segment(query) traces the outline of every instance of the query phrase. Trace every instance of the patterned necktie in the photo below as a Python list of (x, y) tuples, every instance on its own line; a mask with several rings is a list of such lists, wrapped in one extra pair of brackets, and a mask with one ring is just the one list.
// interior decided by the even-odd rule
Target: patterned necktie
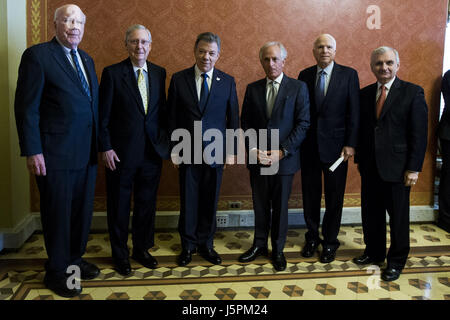
[(144, 106), (145, 114), (147, 114), (148, 108), (148, 99), (147, 88), (145, 79), (142, 68), (141, 68), (139, 69), (138, 70), (138, 86)]
[(199, 107), (201, 111), (202, 112), (203, 112), (206, 105), (209, 93), (209, 89), (207, 81), (208, 76), (206, 73), (202, 73), (202, 75), (201, 75), (203, 79), (202, 84), (200, 96)]
[(376, 106), (376, 113), (377, 119), (379, 118), (384, 104), (386, 99), (386, 88), (383, 84), (381, 87), (381, 93), (377, 101)]
[(77, 71), (78, 77), (80, 79), (83, 89), (91, 101), (91, 95), (89, 86), (85, 77), (82, 71), (77, 57), (76, 50), (72, 49), (70, 52)]
[(326, 73), (323, 69), (319, 74), (319, 78), (316, 85), (315, 91), (315, 95), (316, 107), (319, 108), (320, 108), (325, 98), (325, 79)]
[(267, 95), (267, 115), (270, 120), (272, 113), (276, 97), (276, 94), (275, 81), (270, 81)]

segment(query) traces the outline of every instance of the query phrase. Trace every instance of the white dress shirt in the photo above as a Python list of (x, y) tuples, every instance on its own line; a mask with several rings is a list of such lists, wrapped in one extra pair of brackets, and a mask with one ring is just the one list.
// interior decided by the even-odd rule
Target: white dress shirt
[[(203, 73), (198, 67), (196, 63), (195, 68), (195, 79), (197, 92), (198, 96), (198, 100), (200, 101), (201, 90), (203, 81), (203, 77), (201, 76)], [(208, 74), (207, 81), (209, 92), (211, 91), (212, 78), (214, 69), (213, 67), (210, 71), (206, 72), (207, 76)]]
[[(57, 41), (61, 46), (62, 47), (67, 58), (77, 74), (78, 74), (76, 68), (76, 67), (71, 55), (71, 49), (64, 46), (60, 40), (56, 37)], [(75, 49), (79, 64), (88, 85), (89, 86), (90, 86), (89, 79), (85, 70), (83, 61), (77, 49)]]

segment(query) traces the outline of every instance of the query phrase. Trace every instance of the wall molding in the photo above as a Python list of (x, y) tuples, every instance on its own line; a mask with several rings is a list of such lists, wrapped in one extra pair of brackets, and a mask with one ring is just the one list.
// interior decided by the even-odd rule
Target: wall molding
[[(19, 249), (34, 232), (42, 232), (42, 227), (39, 212), (32, 213), (13, 229), (0, 229), (0, 249)], [(217, 218), (218, 228), (249, 228), (254, 227), (254, 214), (252, 210), (238, 210), (234, 211), (217, 211)], [(421, 222), (434, 223), (437, 218), (436, 212), (432, 206), (411, 206), (410, 219), (411, 223), (417, 223)], [(179, 211), (158, 211), (156, 217), (155, 226), (157, 230), (176, 229), (178, 224)], [(343, 209), (342, 225), (361, 225), (361, 209), (352, 207)], [(95, 212), (92, 219), (91, 230), (92, 233), (107, 232), (107, 219), (106, 212)], [(305, 223), (302, 209), (289, 209), (289, 228), (301, 228), (305, 227)], [(323, 218), (324, 210), (323, 208), (321, 214), (321, 219)], [(386, 222), (389, 221), (388, 215), (386, 215)], [(131, 226), (131, 216), (129, 225)], [(2, 247), (2, 237), (3, 239), (3, 248)]]

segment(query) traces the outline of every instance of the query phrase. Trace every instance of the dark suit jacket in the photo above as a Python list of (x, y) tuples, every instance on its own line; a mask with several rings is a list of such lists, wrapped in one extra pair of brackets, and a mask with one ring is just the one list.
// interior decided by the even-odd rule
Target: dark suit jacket
[(43, 153), (47, 170), (70, 170), (81, 169), (89, 163), (97, 164), (98, 98), (98, 83), (93, 60), (83, 51), (78, 49), (80, 56), (88, 77), (91, 91), (92, 100), (86, 95), (76, 72), (67, 58), (60, 44), (54, 38), (48, 42), (29, 47), (23, 54), (20, 66), (15, 99), (15, 114), (21, 152), (21, 156), (30, 156)]
[(442, 81), (442, 85), (441, 90), (444, 98), (445, 104), (444, 110), (441, 117), (439, 125), (439, 139), (450, 140), (450, 70), (444, 74)]
[[(266, 80), (265, 78), (250, 84), (247, 87), (243, 104), (241, 118), (241, 126), (243, 130), (255, 129), (257, 133), (259, 129), (268, 129), (268, 139), (271, 137), (270, 131), (273, 129), (279, 129), (279, 149), (285, 148), (289, 154), (280, 161), (278, 174), (283, 175), (293, 174), (300, 169), (300, 146), (304, 139), (309, 126), (309, 97), (306, 85), (305, 83), (288, 77), (284, 75), (281, 83), (279, 89), (270, 120), (267, 116), (266, 89)], [(250, 170), (259, 169), (259, 165), (247, 165)], [(271, 141), (269, 140), (268, 149), (271, 149)], [(249, 143), (246, 143), (247, 153), (248, 154)]]
[(424, 90), (420, 86), (395, 78), (378, 120), (376, 118), (376, 99), (377, 83), (367, 86), (361, 90), (361, 115), (359, 144), (357, 148), (355, 162), (359, 163), (361, 175), (367, 171), (370, 164), (375, 160), (379, 175), (386, 182), (403, 182), (405, 170), (420, 172), (422, 167), (427, 144), (427, 130), (428, 122), (427, 107), (424, 97)]
[(306, 82), (309, 89), (310, 102), (311, 126), (306, 138), (302, 146), (303, 152), (309, 154), (314, 148), (318, 149), (320, 160), (325, 163), (330, 163), (336, 161), (339, 157), (344, 146), (356, 147), (357, 143), (359, 123), (359, 81), (357, 72), (352, 68), (340, 65), (335, 62), (331, 76), (326, 96), (322, 106), (317, 106), (315, 100), (315, 93), (317, 65), (310, 67), (300, 72), (298, 79)]
[(121, 161), (121, 167), (133, 167), (141, 163), (144, 158), (146, 138), (150, 141), (158, 154), (165, 159), (169, 158), (167, 134), (167, 118), (165, 112), (166, 95), (165, 90), (166, 69), (147, 61), (150, 92), (148, 110), (146, 115), (131, 61), (129, 58), (121, 62), (105, 68), (102, 75), (99, 94), (100, 133), (99, 134), (100, 148), (102, 152), (113, 149)]
[[(168, 106), (170, 135), (176, 129), (186, 129), (190, 134), (193, 142), (194, 136), (194, 121), (202, 121), (202, 129), (203, 133), (209, 129), (216, 129), (220, 131), (224, 137), (223, 150), (224, 159), (226, 155), (226, 129), (233, 129), (235, 130), (239, 128), (239, 109), (234, 78), (214, 67), (211, 87), (208, 100), (203, 113), (199, 109), (199, 103), (195, 81), (195, 73), (194, 66), (176, 73), (172, 76), (168, 96)], [(192, 148), (191, 155), (191, 163), (194, 163), (194, 151)], [(208, 143), (204, 142), (202, 147), (206, 147)], [(172, 142), (172, 148), (178, 142)], [(236, 147), (234, 151), (236, 155)]]

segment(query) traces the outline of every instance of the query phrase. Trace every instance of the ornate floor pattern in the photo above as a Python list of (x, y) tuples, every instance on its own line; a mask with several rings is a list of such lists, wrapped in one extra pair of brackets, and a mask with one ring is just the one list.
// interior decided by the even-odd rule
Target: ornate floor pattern
[[(304, 237), (305, 229), (293, 229), (289, 231), (285, 252), (289, 264), (284, 272), (275, 272), (268, 258), (260, 257), (251, 263), (243, 264), (237, 262), (237, 257), (251, 246), (253, 239), (253, 230), (222, 230), (217, 232), (215, 238), (215, 249), (222, 255), (223, 263), (215, 267), (196, 255), (192, 263), (185, 267), (176, 266), (175, 259), (181, 249), (177, 231), (156, 233), (156, 246), (149, 251), (159, 260), (159, 268), (152, 270), (143, 267), (131, 259), (133, 273), (125, 278), (112, 269), (108, 234), (90, 234), (85, 258), (99, 266), (101, 273), (96, 279), (82, 282), (83, 293), (73, 300), (257, 300), (385, 300), (450, 300), (450, 234), (431, 224), (413, 224), (410, 233), (412, 249), (406, 266), (401, 277), (396, 281), (388, 283), (379, 279), (380, 269), (374, 266), (361, 267), (353, 263), (351, 259), (363, 252), (362, 227), (342, 226), (339, 238), (341, 244), (335, 261), (327, 265), (318, 262), (318, 256), (306, 259), (300, 256), (300, 252)], [(45, 254), (42, 235), (34, 234), (18, 252), (1, 252), (0, 257), (0, 300), (66, 300), (55, 295), (43, 285)]]

